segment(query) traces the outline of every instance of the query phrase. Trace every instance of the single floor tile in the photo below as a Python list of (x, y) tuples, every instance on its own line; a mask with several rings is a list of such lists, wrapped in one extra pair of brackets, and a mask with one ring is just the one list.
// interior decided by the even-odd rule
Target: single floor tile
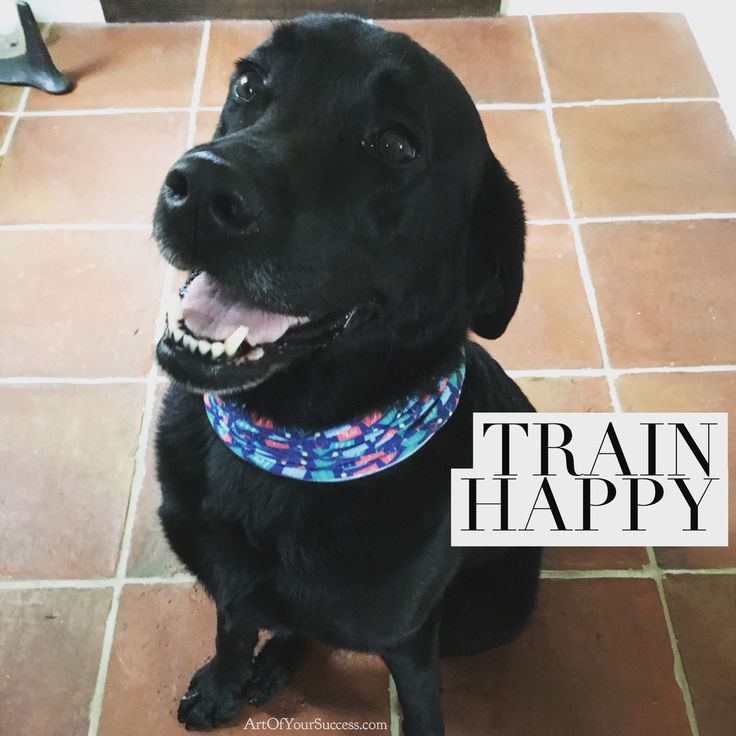
[(576, 214), (583, 217), (673, 213), (728, 212), (736, 210), (736, 145), (719, 104), (714, 101), (564, 108), (555, 110), (554, 114)]
[(103, 636), (112, 593), (111, 589), (0, 590), (0, 691), (2, 695), (2, 733), (11, 736), (46, 734), (56, 736), (86, 736), (89, 728), (89, 709), (99, 669)]
[(134, 224), (150, 222), (161, 185), (168, 169), (185, 149), (188, 112), (72, 116), (29, 117), (21, 119), (0, 171), (0, 224), (54, 223), (95, 223)]
[(149, 234), (136, 231), (86, 231), (56, 230), (8, 232), (2, 234), (4, 256), (13, 267), (0, 271), (0, 290), (5, 296), (0, 305), (0, 319), (8, 349), (0, 353), (0, 375), (104, 377), (115, 376), (144, 376), (153, 360), (154, 324), (158, 312), (165, 269), (163, 261)]
[(706, 96), (713, 96), (717, 93), (684, 15), (663, 13), (596, 13), (581, 15), (540, 16), (533, 20), (553, 100), (562, 102), (601, 99), (615, 99)]
[(734, 336), (734, 316), (736, 312), (736, 292), (733, 287), (736, 262), (736, 220), (596, 224), (582, 226), (581, 232), (600, 313), (611, 364), (616, 367), (699, 365), (736, 363), (736, 340)]
[(144, 398), (144, 385), (35, 385), (3, 386), (0, 390), (0, 465), (3, 469), (0, 493), (0, 577), (20, 579), (106, 577), (115, 572), (132, 477)]
[(509, 102), (542, 102), (542, 94), (537, 65), (532, 46), (527, 20), (523, 16), (491, 19), (447, 19), (379, 21), (380, 25), (390, 30), (405, 33), (441, 59), (461, 80), (476, 103)]
[(137, 23), (97, 26), (86, 24), (52, 25), (46, 42), (57, 67), (76, 81), (76, 87), (70, 94), (52, 95), (36, 90), (31, 91), (27, 104), (27, 110), (76, 110), (94, 108), (130, 108), (190, 106), (202, 31), (201, 23), (184, 23), (150, 24)]

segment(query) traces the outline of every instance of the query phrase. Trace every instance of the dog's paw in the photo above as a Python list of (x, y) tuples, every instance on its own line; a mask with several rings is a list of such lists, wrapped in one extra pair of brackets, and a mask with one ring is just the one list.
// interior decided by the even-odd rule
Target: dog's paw
[(180, 701), (178, 712), (178, 720), (189, 730), (209, 730), (226, 724), (235, 719), (241, 710), (243, 694), (242, 684), (236, 683), (226, 683), (218, 682), (212, 660), (205, 665), (193, 676), (187, 691)]
[(246, 686), (244, 695), (250, 705), (257, 706), (261, 706), (265, 704), (287, 684), (291, 676), (291, 672), (287, 668), (277, 666), (269, 669), (263, 667), (255, 669), (253, 674)]
[(264, 705), (288, 683), (300, 658), (305, 646), (305, 639), (292, 635), (277, 635), (268, 641), (261, 652), (255, 657), (252, 674), (245, 687), (244, 696), (250, 705), (259, 706)]

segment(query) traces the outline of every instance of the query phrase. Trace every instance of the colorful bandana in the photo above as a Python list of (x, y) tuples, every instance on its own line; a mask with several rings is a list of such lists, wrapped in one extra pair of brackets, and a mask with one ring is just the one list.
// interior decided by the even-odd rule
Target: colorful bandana
[(356, 422), (317, 432), (311, 432), (274, 426), (271, 420), (258, 416), (241, 405), (213, 394), (204, 394), (205, 410), (210, 423), (227, 447), (240, 458), (270, 473), (295, 479), (317, 482), (341, 482), (379, 472), (406, 459), (432, 438), (444, 425), (457, 407), (465, 375), (465, 360), (455, 372), (439, 381), (433, 393), (411, 397), (401, 406), (373, 413)]

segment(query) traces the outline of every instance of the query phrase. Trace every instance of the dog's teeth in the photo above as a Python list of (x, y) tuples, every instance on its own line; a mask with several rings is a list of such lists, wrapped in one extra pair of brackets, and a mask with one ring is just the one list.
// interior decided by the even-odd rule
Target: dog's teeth
[(173, 337), (176, 343), (178, 343), (182, 341), (184, 334), (183, 330), (177, 327), (172, 330)]
[(248, 334), (249, 328), (241, 324), (224, 342), (225, 353), (231, 358), (237, 351), (247, 335)]
[(211, 354), (213, 358), (219, 358), (223, 354), (225, 350), (225, 346), (223, 342), (213, 342), (210, 349)]
[(196, 352), (197, 348), (197, 340), (189, 335), (185, 333), (183, 339), (184, 346), (188, 348), (192, 352)]
[(202, 355), (206, 355), (210, 350), (212, 346), (210, 342), (206, 340), (202, 339), (198, 341), (198, 347), (199, 351)]
[(258, 360), (263, 357), (264, 353), (264, 349), (261, 347), (257, 347), (252, 350), (246, 355), (247, 360), (253, 361)]

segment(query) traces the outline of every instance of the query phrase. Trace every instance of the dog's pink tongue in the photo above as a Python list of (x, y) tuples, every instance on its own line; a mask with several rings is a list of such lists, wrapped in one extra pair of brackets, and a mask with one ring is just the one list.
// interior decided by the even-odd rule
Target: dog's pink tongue
[(243, 324), (250, 329), (246, 340), (252, 345), (274, 342), (282, 336), (288, 328), (305, 320), (301, 318), (258, 310), (236, 300), (231, 296), (225, 293), (215, 280), (207, 273), (200, 273), (190, 284), (182, 300), (183, 317), (186, 325), (195, 335), (213, 340), (224, 340)]

